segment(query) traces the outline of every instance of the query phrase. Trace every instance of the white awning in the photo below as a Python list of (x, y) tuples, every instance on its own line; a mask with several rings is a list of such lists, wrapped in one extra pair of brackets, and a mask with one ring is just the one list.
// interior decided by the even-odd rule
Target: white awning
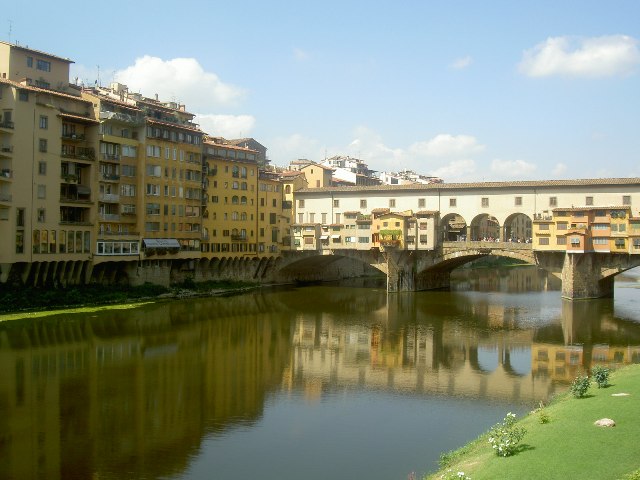
[(334, 239), (338, 239), (342, 236), (338, 235), (331, 235), (331, 238)]
[(180, 242), (176, 239), (143, 239), (144, 247), (147, 248), (180, 248)]
[(329, 238), (329, 236), (327, 235), (324, 235), (320, 236), (321, 241), (322, 240), (325, 240)]

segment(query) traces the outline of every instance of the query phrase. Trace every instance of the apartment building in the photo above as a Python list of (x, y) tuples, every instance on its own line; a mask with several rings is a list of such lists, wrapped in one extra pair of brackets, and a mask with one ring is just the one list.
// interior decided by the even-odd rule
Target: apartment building
[(565, 251), (571, 253), (597, 252), (606, 253), (640, 253), (640, 218), (632, 215), (631, 206), (620, 206), (602, 207), (590, 206), (588, 207), (554, 208), (551, 215), (540, 215), (533, 219), (533, 248), (542, 251)]
[[(6, 281), (12, 265), (29, 266), (37, 265), (38, 275), (63, 270), (79, 275), (83, 264), (65, 263), (90, 260), (94, 240), (93, 225), (96, 209), (93, 181), (96, 172), (94, 143), (97, 137), (98, 123), (93, 117), (91, 102), (83, 99), (79, 90), (67, 84), (70, 60), (5, 43), (0, 41), (0, 221), (0, 236), (4, 240), (0, 255), (0, 281)], [(24, 276), (29, 274), (28, 269), (15, 273)]]
[(283, 204), (282, 185), (279, 174), (275, 172), (260, 171), (258, 181), (258, 238), (257, 251), (262, 254), (266, 254), (270, 256), (278, 255), (282, 247), (283, 232), (290, 220), (290, 216), (283, 213)]
[(206, 175), (204, 199), (206, 203), (203, 221), (203, 242), (202, 251), (204, 257), (232, 257), (240, 255), (257, 255), (258, 207), (257, 201), (258, 185), (258, 177), (257, 152), (246, 148), (227, 144), (221, 139), (206, 138), (203, 144), (204, 171)]

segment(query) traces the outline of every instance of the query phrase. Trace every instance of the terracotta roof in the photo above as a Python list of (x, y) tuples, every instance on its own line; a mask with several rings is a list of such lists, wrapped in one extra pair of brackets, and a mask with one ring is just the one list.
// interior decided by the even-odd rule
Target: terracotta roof
[(45, 93), (53, 95), (64, 98), (72, 99), (83, 103), (92, 104), (92, 102), (88, 100), (84, 99), (80, 96), (76, 96), (49, 89), (45, 89), (33, 86), (28, 85), (18, 82), (4, 78), (0, 78), (0, 83), (4, 83), (15, 87), (16, 88), (32, 91), (41, 93)]
[(90, 123), (97, 124), (101, 123), (99, 121), (92, 118), (87, 117), (83, 116), (60, 112), (58, 115), (59, 117), (68, 119), (85, 123)]
[(148, 123), (162, 125), (176, 128), (180, 128), (198, 133), (205, 133), (200, 130), (198, 126), (194, 125), (188, 125), (182, 124), (163, 121), (147, 117), (146, 119)]
[(42, 51), (29, 48), (25, 46), (24, 47), (19, 45), (14, 44), (9, 42), (3, 41), (0, 40), (0, 43), (7, 45), (13, 48), (19, 49), (24, 51), (33, 52), (39, 55), (62, 61), (69, 63), (76, 63), (68, 58), (61, 57)]
[(334, 192), (369, 192), (414, 190), (425, 191), (434, 190), (445, 191), (449, 190), (482, 189), (486, 190), (497, 189), (503, 189), (547, 187), (605, 186), (618, 185), (636, 185), (640, 186), (640, 177), (626, 177), (622, 178), (608, 178), (561, 180), (521, 181), (503, 182), (450, 183), (415, 184), (401, 185), (384, 185), (362, 186), (340, 187), (341, 186), (330, 187), (308, 188), (299, 190), (298, 193), (308, 193), (315, 192), (319, 193)]
[(553, 212), (560, 211), (564, 212), (567, 211), (580, 211), (603, 210), (620, 210), (622, 209), (627, 210), (631, 210), (631, 207), (627, 205), (628, 206), (592, 206), (578, 207), (560, 208), (560, 207), (552, 209)]
[(388, 208), (373, 208), (375, 209), (371, 210), (371, 213), (382, 213), (382, 214), (390, 212), (390, 209)]
[(254, 153), (260, 153), (250, 148), (233, 145), (216, 143), (206, 140), (204, 142), (203, 140), (203, 145), (207, 146), (218, 147), (236, 151), (240, 151)]
[(428, 210), (420, 210), (422, 211), (418, 211), (414, 214), (417, 216), (425, 216), (439, 214), (439, 212), (438, 211)]

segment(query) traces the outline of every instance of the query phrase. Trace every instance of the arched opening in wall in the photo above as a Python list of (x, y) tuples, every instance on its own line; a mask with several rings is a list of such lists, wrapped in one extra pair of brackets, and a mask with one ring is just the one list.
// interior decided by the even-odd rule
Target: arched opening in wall
[(471, 236), (470, 240), (475, 241), (497, 241), (501, 240), (500, 235), (500, 225), (498, 221), (495, 217), (488, 214), (482, 214), (475, 217), (471, 223), (470, 236)]
[(522, 213), (511, 214), (505, 221), (503, 229), (504, 241), (519, 242), (523, 243), (531, 241), (532, 235), (532, 221), (530, 217)]
[(440, 222), (440, 229), (439, 233), (440, 237), (443, 241), (465, 241), (467, 233), (467, 224), (465, 219), (461, 216), (455, 213), (451, 213), (443, 217)]

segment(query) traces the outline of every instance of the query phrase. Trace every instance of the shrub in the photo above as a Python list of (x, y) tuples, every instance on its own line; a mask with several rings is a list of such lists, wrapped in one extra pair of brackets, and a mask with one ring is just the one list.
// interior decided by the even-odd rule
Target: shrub
[(463, 471), (455, 471), (451, 469), (448, 469), (444, 474), (440, 476), (441, 479), (446, 480), (471, 480), (471, 477), (467, 476)]
[(515, 426), (516, 414), (509, 412), (502, 422), (495, 425), (489, 430), (489, 442), (495, 451), (496, 455), (504, 457), (510, 456), (516, 453), (518, 444), (522, 439), (527, 431), (524, 428)]
[(542, 424), (546, 424), (550, 422), (550, 417), (547, 412), (543, 411), (545, 410), (540, 410), (539, 413), (539, 423)]
[(592, 376), (597, 384), (598, 388), (605, 388), (609, 386), (609, 376), (610, 372), (609, 368), (599, 365), (597, 365), (592, 368)]
[(574, 397), (581, 398), (585, 396), (590, 386), (591, 381), (588, 376), (582, 376), (578, 375), (573, 381), (570, 387), (570, 390)]

